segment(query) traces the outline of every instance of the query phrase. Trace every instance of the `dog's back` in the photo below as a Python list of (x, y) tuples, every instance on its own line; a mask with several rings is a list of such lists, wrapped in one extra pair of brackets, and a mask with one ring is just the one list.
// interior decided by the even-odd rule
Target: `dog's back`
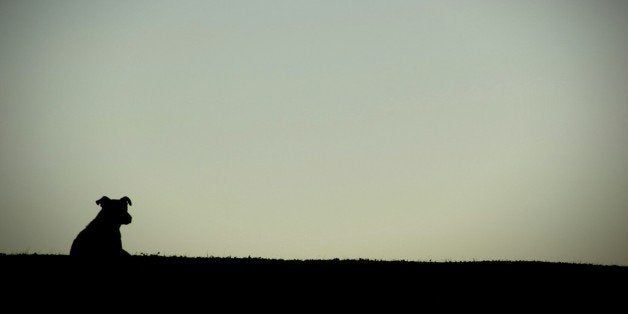
[(89, 228), (89, 225), (80, 232), (74, 240), (71, 247), (70, 255), (77, 256), (108, 256), (127, 255), (122, 248), (121, 238), (121, 234), (119, 230), (98, 230), (94, 228)]

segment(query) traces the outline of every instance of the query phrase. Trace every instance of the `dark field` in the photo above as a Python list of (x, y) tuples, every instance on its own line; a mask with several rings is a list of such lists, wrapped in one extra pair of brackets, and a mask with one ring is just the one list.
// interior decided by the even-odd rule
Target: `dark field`
[(583, 308), (597, 311), (612, 310), (625, 304), (628, 267), (559, 263), (503, 261), (431, 263), (421, 262), (354, 260), (278, 260), (255, 258), (196, 258), (153, 256), (135, 256), (114, 260), (83, 260), (63, 255), (0, 255), (2, 294), (5, 305), (12, 303), (24, 309), (40, 308), (46, 310), (55, 307), (81, 309), (99, 312), (103, 309), (121, 310), (190, 312), (205, 308), (209, 313), (230, 310), (297, 312), (308, 311), (334, 312), (340, 310), (378, 312), (422, 312), (433, 309), (444, 310), (514, 311), (569, 310), (581, 312)]
[(83, 259), (62, 255), (12, 255), (0, 254), (0, 266), (3, 278), (15, 280), (39, 279), (44, 278), (82, 281), (91, 278), (97, 280), (117, 280), (133, 282), (171, 281), (184, 283), (206, 280), (225, 284), (237, 281), (247, 281), (270, 280), (274, 282), (297, 283), (309, 282), (314, 283), (331, 281), (355, 284), (366, 283), (407, 283), (418, 282), (438, 285), (445, 283), (485, 283), (506, 284), (514, 282), (524, 283), (573, 284), (600, 280), (616, 280), (623, 283), (628, 276), (628, 267), (585, 264), (515, 261), (442, 262), (377, 261), (373, 260), (283, 260), (256, 258), (200, 258), (153, 256), (134, 256), (116, 259)]
[(581, 264), (516, 261), (452, 262), (445, 263), (359, 260), (279, 260), (256, 258), (200, 258), (149, 256), (132, 256), (127, 258), (98, 260), (79, 259), (64, 255), (0, 255), (0, 268), (5, 300), (13, 301), (35, 296), (38, 301), (32, 304), (48, 308), (48, 302), (61, 305), (70, 300), (77, 300), (78, 304), (98, 304), (117, 308), (118, 302), (132, 303), (141, 308), (147, 306), (161, 311), (162, 306), (208, 306), (260, 308), (273, 309), (280, 304), (292, 311), (291, 305), (327, 311), (330, 305), (342, 304), (345, 309), (359, 308), (373, 311), (371, 307), (376, 305), (381, 309), (397, 308), (401, 310), (420, 304), (429, 304), (429, 308), (454, 309), (483, 309), (488, 305), (501, 311), (503, 303), (534, 310), (540, 305), (553, 304), (555, 309), (578, 308), (583, 304), (613, 308), (624, 302), (628, 280), (628, 267)]

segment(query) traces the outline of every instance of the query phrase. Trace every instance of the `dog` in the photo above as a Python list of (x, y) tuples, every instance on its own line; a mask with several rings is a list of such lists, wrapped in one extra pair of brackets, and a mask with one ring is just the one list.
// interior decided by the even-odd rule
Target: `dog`
[(111, 257), (130, 256), (122, 247), (120, 226), (130, 224), (132, 220), (132, 216), (128, 212), (128, 206), (132, 205), (130, 198), (125, 196), (116, 201), (104, 196), (95, 202), (102, 207), (97, 215), (77, 236), (74, 240), (71, 247), (70, 256), (103, 257)]

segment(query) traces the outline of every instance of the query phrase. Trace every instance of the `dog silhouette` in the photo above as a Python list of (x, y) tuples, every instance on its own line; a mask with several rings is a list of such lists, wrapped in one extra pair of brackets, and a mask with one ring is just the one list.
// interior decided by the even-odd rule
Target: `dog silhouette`
[(132, 204), (130, 198), (125, 196), (116, 201), (104, 196), (95, 202), (102, 207), (97, 215), (77, 236), (74, 240), (71, 247), (70, 254), (72, 256), (106, 257), (129, 256), (129, 253), (122, 249), (120, 226), (130, 224), (132, 220), (131, 216), (128, 212), (128, 207)]

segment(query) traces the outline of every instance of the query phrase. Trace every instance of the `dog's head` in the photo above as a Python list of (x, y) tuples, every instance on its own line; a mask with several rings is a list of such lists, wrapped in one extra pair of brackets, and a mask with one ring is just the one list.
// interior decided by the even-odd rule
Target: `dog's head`
[(103, 196), (102, 198), (96, 201), (96, 204), (101, 206), (102, 210), (109, 221), (114, 224), (126, 225), (131, 223), (132, 219), (131, 215), (128, 212), (128, 206), (132, 205), (131, 200), (126, 196), (125, 196), (118, 200), (114, 200), (110, 199), (106, 196)]

